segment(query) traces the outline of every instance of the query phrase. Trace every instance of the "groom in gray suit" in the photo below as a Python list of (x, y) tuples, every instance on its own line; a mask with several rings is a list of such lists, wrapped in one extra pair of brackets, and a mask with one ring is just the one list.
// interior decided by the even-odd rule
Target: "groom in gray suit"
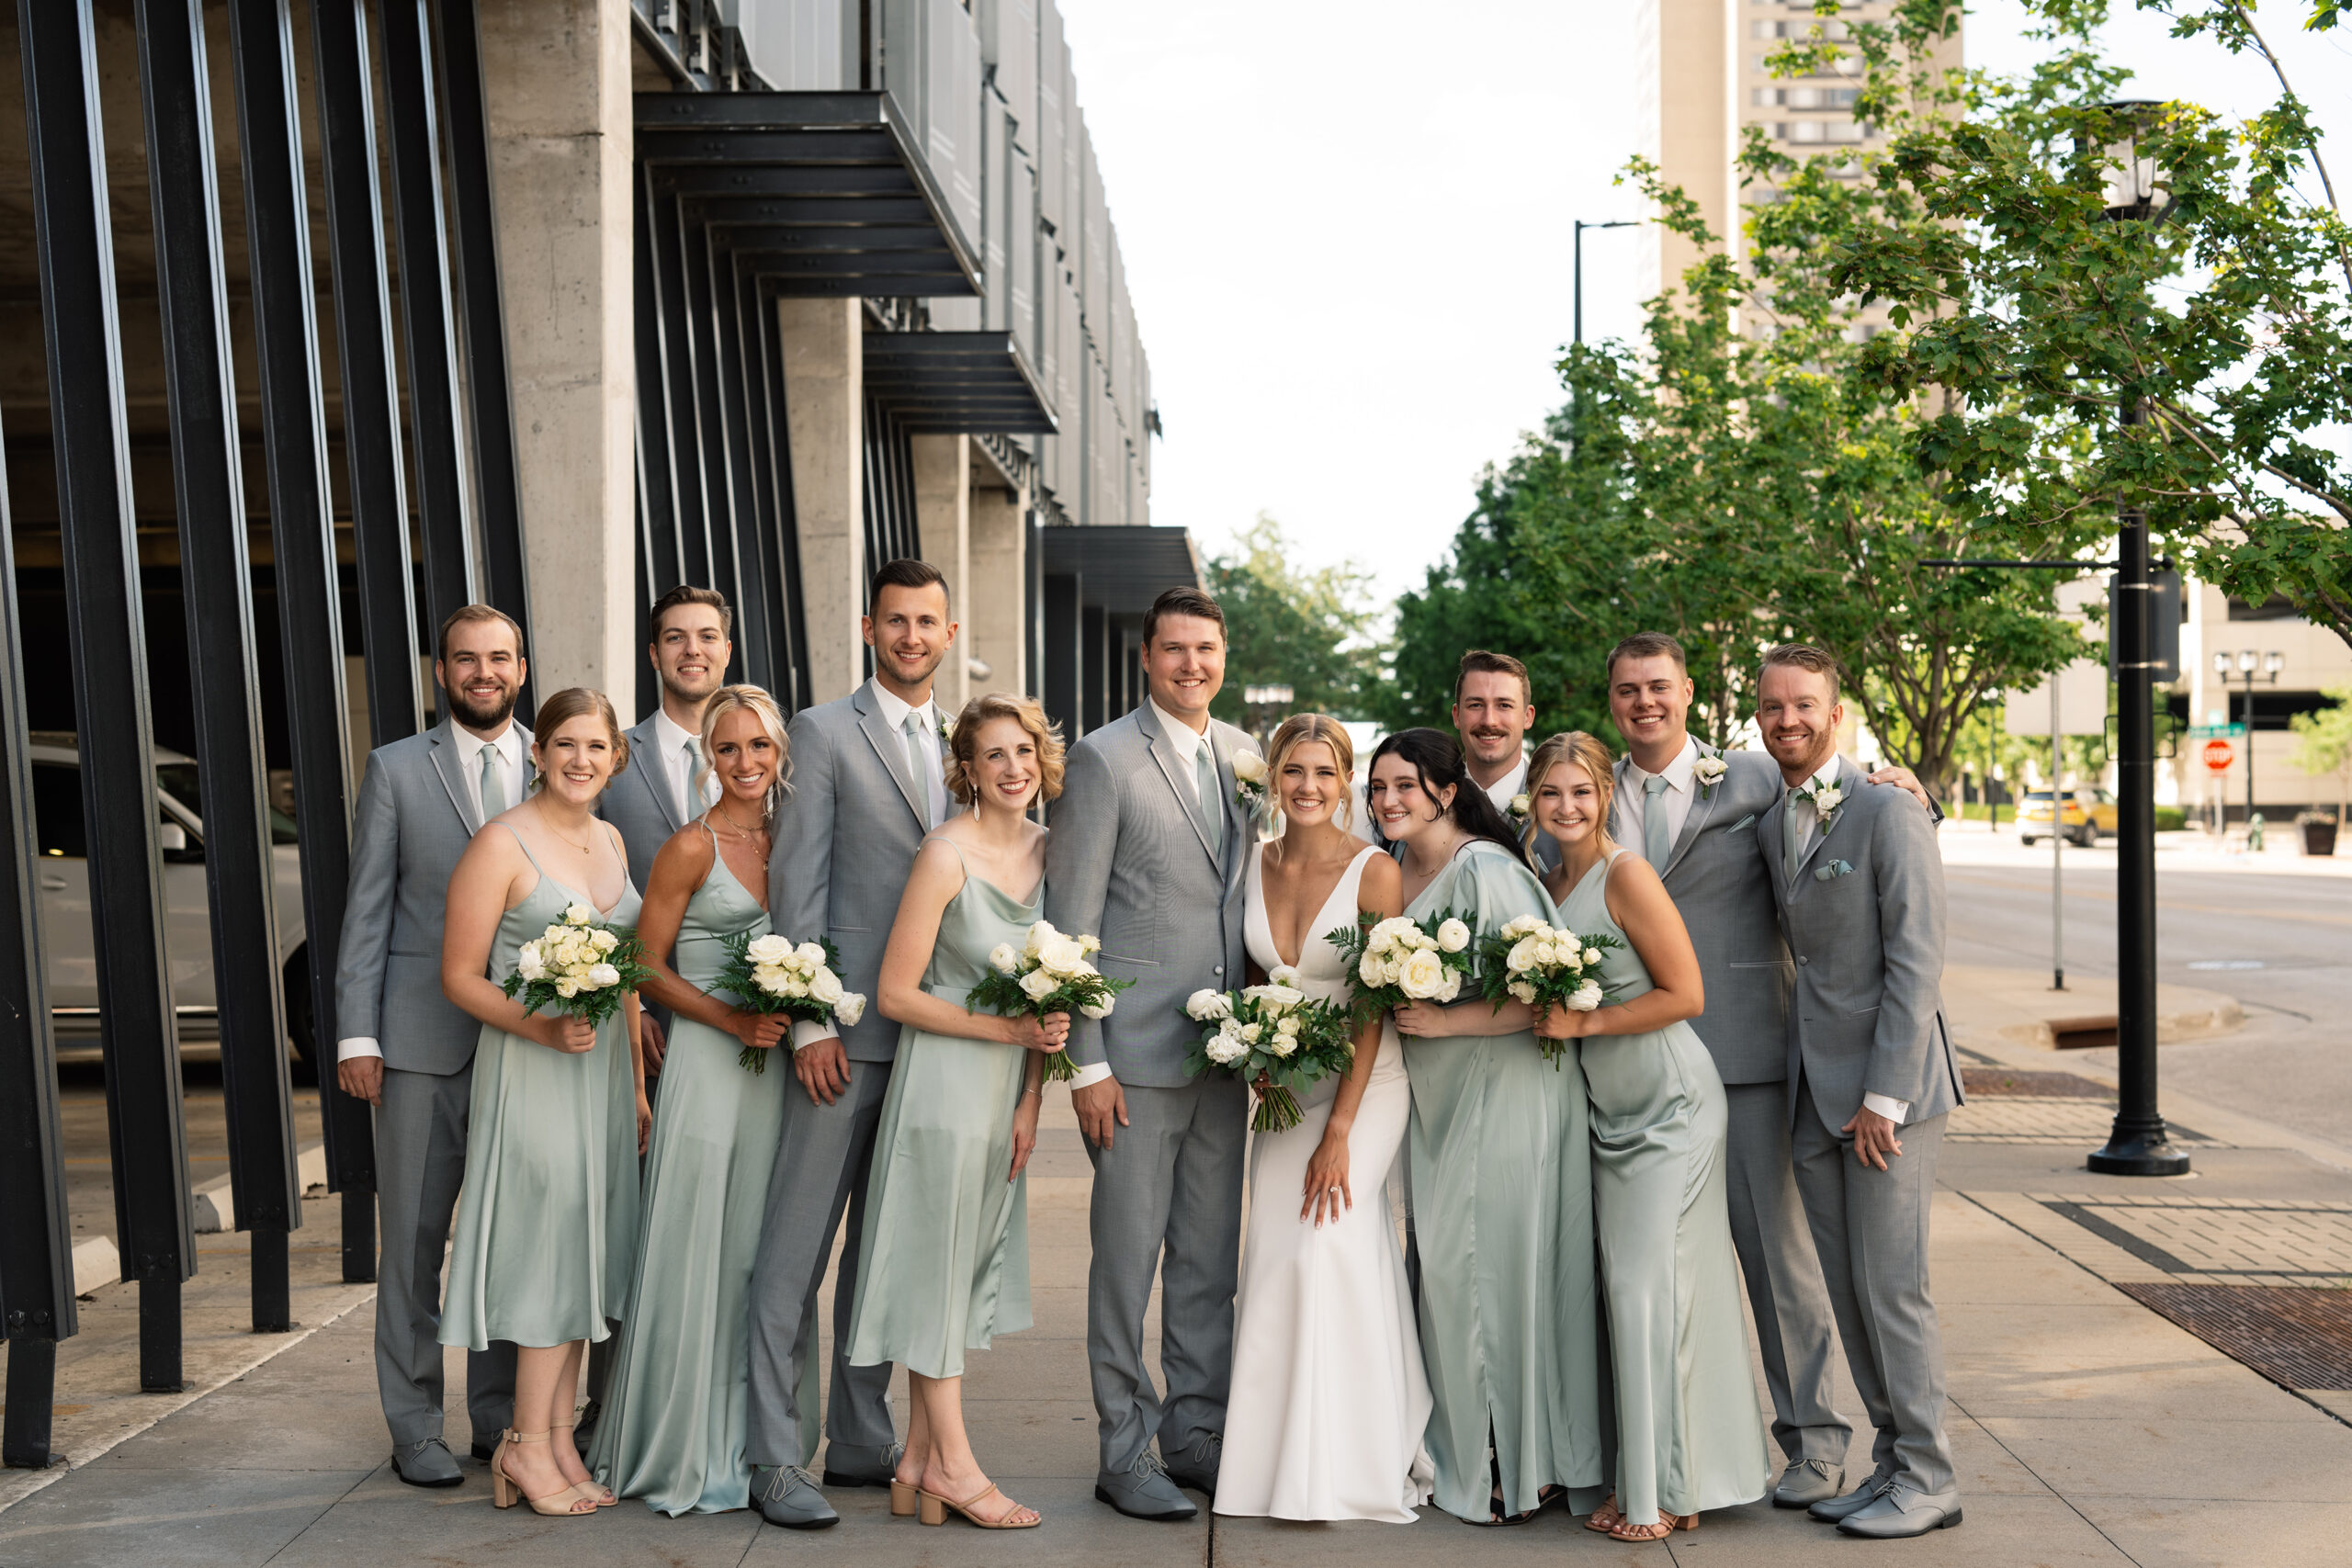
[[(1248, 1090), (1228, 1074), (1189, 1078), (1182, 1065), (1195, 1033), (1180, 1009), (1193, 990), (1238, 988), (1244, 974), (1242, 886), (1252, 834), (1236, 798), (1232, 755), (1254, 748), (1245, 732), (1208, 716), (1225, 669), (1224, 612), (1197, 587), (1163, 592), (1144, 618), (1142, 657), (1149, 700), (1072, 746), (1047, 847), (1046, 915), (1059, 931), (1101, 937), (1100, 966), (1108, 976), (1134, 981), (1109, 1019), (1071, 1021), (1072, 1101), (1093, 1168), (1088, 1316), (1092, 1391), (1100, 1422), (1097, 1497), (1133, 1517), (1182, 1520), (1198, 1512), (1178, 1486), (1215, 1494), (1231, 1364)], [(1144, 1322), (1156, 1270), (1163, 1283), (1161, 1362), (1168, 1387), (1164, 1404), (1144, 1366)]]
[[(435, 673), (447, 712), (436, 727), (371, 751), (357, 797), (336, 994), (338, 1081), (343, 1091), (373, 1104), (380, 1248), (374, 1340), (380, 1400), (394, 1443), (394, 1472), (412, 1485), (453, 1486), (464, 1478), (443, 1436), (443, 1348), (437, 1338), (443, 1258), (464, 1172), (472, 1060), (481, 1026), (442, 994), (440, 964), (447, 886), (458, 859), (484, 821), (522, 800), (532, 736), (511, 716), (526, 671), (520, 628), (502, 612), (480, 604), (457, 610), (440, 628)], [(502, 1341), (467, 1357), (467, 1398), (474, 1456), (488, 1461), (497, 1435), (513, 1421), (515, 1348)]]
[[(754, 1468), (752, 1503), (772, 1524), (812, 1529), (838, 1522), (810, 1475), (799, 1400), (814, 1350), (818, 1292), (846, 1209), (848, 1229), (835, 1283), (834, 1341), (823, 1483), (828, 1485), (888, 1484), (899, 1452), (888, 1407), (889, 1364), (852, 1367), (847, 1360), (869, 1164), (900, 1028), (872, 1009), (854, 1026), (796, 1024), (791, 1038), (797, 1089), (790, 1088), (751, 1290), (748, 1461)], [(892, 560), (876, 574), (863, 626), (876, 673), (848, 697), (798, 712), (788, 724), (790, 793), (774, 823), (769, 901), (773, 930), (797, 942), (827, 936), (839, 947), (844, 986), (871, 996), (906, 881), (923, 838), (947, 816), (940, 716), (932, 682), (957, 633), (943, 574), (925, 562)]]
[(1822, 649), (1792, 643), (1767, 651), (1758, 680), (1758, 725), (1786, 792), (1762, 813), (1756, 832), (1796, 965), (1788, 1041), (1788, 1093), (1795, 1175), (1854, 1382), (1875, 1428), (1872, 1476), (1844, 1496), (1814, 1504), (1809, 1513), (1856, 1537), (1899, 1540), (1962, 1523), (1956, 1477), (1943, 1424), (1945, 1392), (1939, 1325), (1928, 1286), (1928, 1224), (1937, 1158), (1949, 1113), (1963, 1099), (1939, 999), (1946, 923), (1944, 875), (1931, 825), (1896, 792), (1866, 788), (1860, 769), (1835, 752), (1842, 716), (1837, 661)]

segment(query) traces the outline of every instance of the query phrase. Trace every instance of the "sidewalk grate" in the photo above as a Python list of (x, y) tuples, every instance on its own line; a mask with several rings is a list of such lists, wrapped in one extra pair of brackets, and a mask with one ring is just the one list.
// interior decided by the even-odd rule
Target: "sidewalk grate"
[(2352, 1291), (2306, 1288), (2126, 1282), (2117, 1288), (2221, 1351), (2289, 1389), (2321, 1391), (2352, 1390)]

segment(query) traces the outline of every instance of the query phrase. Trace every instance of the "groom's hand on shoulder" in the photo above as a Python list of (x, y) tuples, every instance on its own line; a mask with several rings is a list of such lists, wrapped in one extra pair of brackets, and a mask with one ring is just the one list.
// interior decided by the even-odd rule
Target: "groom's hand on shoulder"
[(1890, 764), (1866, 775), (1868, 782), (1873, 785), (1892, 784), (1910, 794), (1927, 809), (1935, 813), (1934, 803), (1915, 773), (1909, 768)]
[(1122, 1087), (1114, 1077), (1106, 1076), (1089, 1085), (1071, 1089), (1071, 1100), (1083, 1138), (1099, 1148), (1106, 1150), (1112, 1146), (1114, 1127), (1130, 1124)]
[(831, 1106), (850, 1083), (850, 1073), (844, 1049), (838, 1036), (810, 1042), (796, 1050), (792, 1057), (794, 1070), (812, 1102)]

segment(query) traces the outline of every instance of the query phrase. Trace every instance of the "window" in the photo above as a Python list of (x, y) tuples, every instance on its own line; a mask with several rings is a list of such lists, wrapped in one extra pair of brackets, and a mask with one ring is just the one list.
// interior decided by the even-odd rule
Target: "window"
[(2231, 621), (2263, 621), (2296, 619), (2300, 617), (2292, 604), (2283, 595), (2274, 593), (2259, 605), (2233, 595), (2227, 599), (2227, 619)]
[(1755, 88), (1751, 94), (1752, 104), (1761, 107), (1781, 107), (1801, 109), (1849, 108), (1859, 97), (1859, 88), (1797, 86)]

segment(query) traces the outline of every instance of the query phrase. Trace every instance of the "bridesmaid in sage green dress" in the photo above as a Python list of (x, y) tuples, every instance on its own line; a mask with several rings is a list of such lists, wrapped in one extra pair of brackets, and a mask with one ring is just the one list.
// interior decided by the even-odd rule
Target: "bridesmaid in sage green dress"
[[(1418, 1002), (1396, 1011), (1414, 1106), (1408, 1146), (1411, 1200), (1419, 1256), (1421, 1341), (1436, 1405), (1428, 1431), (1439, 1506), (1468, 1523), (1517, 1523), (1557, 1501), (1582, 1512), (1601, 1496), (1598, 1328), (1587, 1115), (1583, 1081), (1573, 1051), (1555, 1064), (1542, 1059), (1525, 1008), (1498, 1014), (1473, 990), (1451, 1007)], [(1401, 845), (1406, 914), (1430, 930), (1449, 908), (1477, 938), (1521, 916), (1551, 917), (1550, 900), (1510, 839), (1508, 826), (1467, 773), (1454, 739), (1432, 729), (1410, 729), (1386, 739), (1374, 756), (1366, 796), (1385, 840)]]
[(494, 1339), (518, 1346), (514, 1424), (492, 1458), (494, 1502), (511, 1507), (517, 1493), (538, 1514), (591, 1514), (610, 1496), (591, 1482), (571, 1440), (551, 1436), (571, 1426), (584, 1341), (607, 1338), (633, 1278), (639, 1215), (637, 1163), (649, 1121), (634, 995), (600, 1026), (568, 1012), (527, 1013), (501, 989), (523, 945), (576, 909), (605, 927), (633, 928), (640, 907), (617, 831), (592, 817), (595, 799), (628, 761), (628, 747), (609, 702), (600, 693), (576, 687), (553, 694), (539, 709), (532, 798), (492, 819), (470, 842), (449, 883), (442, 968), (444, 993), (483, 1024), (472, 1067), (465, 1173), (439, 1334), (441, 1343), (481, 1351)]
[[(746, 1303), (791, 1074), (783, 1060), (755, 1075), (739, 1064), (743, 1049), (771, 1050), (784, 1038), (789, 1019), (740, 1010), (732, 995), (709, 988), (729, 961), (729, 939), (768, 934), (769, 817), (781, 797), (789, 762), (783, 716), (764, 690), (740, 684), (715, 693), (704, 715), (703, 761), (721, 783), (720, 799), (662, 847), (649, 877), (640, 934), (653, 976), (645, 991), (674, 1014), (643, 1181), (639, 1267), (588, 1461), (613, 1491), (665, 1514), (727, 1511), (748, 1506)], [(812, 1428), (820, 1402), (806, 1389), (799, 1407)]]
[(1543, 1035), (1580, 1042), (1591, 1116), (1592, 1162), (1617, 1417), (1616, 1492), (1588, 1525), (1625, 1541), (1652, 1540), (1696, 1525), (1701, 1511), (1754, 1502), (1767, 1490), (1768, 1468), (1728, 1217), (1724, 1157), (1728, 1102), (1711, 1055), (1687, 1021), (1703, 1007), (1698, 961), (1675, 905), (1649, 863), (1607, 839), (1612, 755), (1595, 737), (1576, 732), (1554, 737), (1536, 750), (1528, 775), (1534, 823), (1559, 843), (1562, 862), (1547, 886), (1559, 898), (1556, 923), (1580, 934), (1611, 936), (1622, 945), (1603, 949), (1598, 974), (1608, 1003), (1588, 1013), (1555, 1010), (1537, 1024)]
[(982, 1472), (966, 1433), (960, 1400), (966, 1352), (1032, 1325), (1023, 1172), (1035, 1141), (1044, 1057), (1067, 1041), (1068, 1016), (1007, 1018), (963, 1005), (1000, 944), (1019, 951), (1043, 909), (1046, 831), (1025, 818), (1033, 801), (1058, 794), (1063, 750), (1035, 700), (998, 694), (974, 699), (956, 719), (950, 742), (948, 787), (968, 807), (924, 840), (913, 865), (880, 970), (878, 1007), (903, 1026), (876, 1137), (868, 1188), (848, 1359), (853, 1366), (899, 1362), (910, 1370), (911, 1406), (907, 1442), (892, 1484), (892, 1511), (938, 1524), (950, 1507), (987, 1529), (1030, 1529), (1041, 1516), (1004, 1496)]

